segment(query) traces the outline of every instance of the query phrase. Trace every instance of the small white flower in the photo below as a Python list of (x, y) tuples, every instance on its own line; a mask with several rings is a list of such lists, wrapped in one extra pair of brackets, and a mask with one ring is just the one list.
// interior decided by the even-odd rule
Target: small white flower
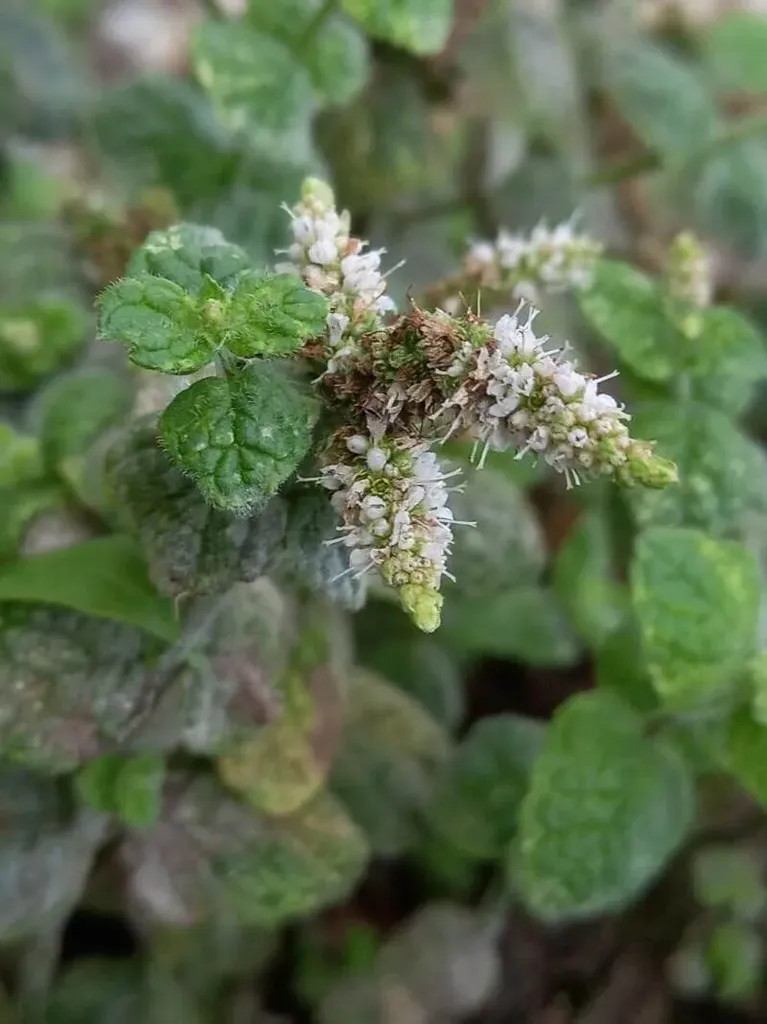
[(383, 470), (388, 460), (388, 455), (382, 448), (374, 447), (367, 450), (366, 461), (369, 469), (374, 472), (379, 472)]

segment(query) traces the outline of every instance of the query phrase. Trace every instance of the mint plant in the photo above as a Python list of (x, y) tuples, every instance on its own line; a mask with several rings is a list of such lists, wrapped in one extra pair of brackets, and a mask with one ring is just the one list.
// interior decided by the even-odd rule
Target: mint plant
[[(747, 105), (763, 92), (764, 19), (732, 13), (709, 26), (652, 22), (618, 30), (606, 11), (523, 10), (499, 0), (478, 11), (444, 0), (299, 0), (237, 7), (210, 0), (183, 37), (178, 67), (104, 83), (88, 48), (107, 18), (86, 0), (38, 0), (0, 12), (0, 732), (2, 1011), (18, 1022), (119, 1019), (267, 1020), (300, 1007), (318, 1021), (459, 1020), (488, 1008), (504, 981), (504, 930), (525, 925), (540, 943), (558, 927), (612, 916), (639, 929), (668, 890), (681, 895), (658, 974), (669, 993), (747, 1004), (762, 997), (764, 891), (760, 839), (767, 793), (767, 677), (764, 647), (766, 468), (760, 403), (767, 367), (758, 279), (766, 223), (760, 174), (763, 114), (731, 115), (733, 89)], [(71, 954), (71, 930), (97, 913), (129, 933), (132, 951), (115, 963)], [(291, 976), (277, 997), (267, 980), (276, 962)], [(558, 990), (529, 1019), (560, 1005)]]

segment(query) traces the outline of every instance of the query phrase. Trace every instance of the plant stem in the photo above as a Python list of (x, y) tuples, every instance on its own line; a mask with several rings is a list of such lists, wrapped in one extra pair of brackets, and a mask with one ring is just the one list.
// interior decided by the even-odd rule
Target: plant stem
[(323, 0), (313, 17), (311, 18), (297, 43), (297, 50), (302, 51), (309, 45), (318, 31), (324, 23), (337, 9), (338, 0)]
[[(594, 188), (630, 180), (663, 167), (663, 157), (658, 151), (649, 149), (627, 160), (620, 161), (587, 175), (583, 180), (583, 185), (587, 188)], [(702, 161), (717, 151), (733, 143), (767, 134), (767, 115), (760, 113), (755, 115), (743, 117), (729, 124), (710, 142), (689, 154), (683, 161), (682, 166), (689, 166)]]

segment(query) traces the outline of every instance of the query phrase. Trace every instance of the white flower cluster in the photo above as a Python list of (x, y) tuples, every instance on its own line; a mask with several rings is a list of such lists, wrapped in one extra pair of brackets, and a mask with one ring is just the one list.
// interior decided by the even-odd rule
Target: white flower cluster
[(304, 184), (301, 201), (294, 208), (284, 207), (291, 217), (293, 244), (281, 253), (287, 255), (292, 262), (277, 264), (277, 272), (298, 271), (307, 286), (329, 298), (331, 310), (328, 319), (328, 340), (332, 354), (327, 367), (331, 372), (356, 351), (355, 339), (358, 333), (374, 330), (379, 324), (380, 318), (395, 309), (393, 301), (386, 294), (386, 282), (381, 270), (381, 257), (386, 250), (365, 250), (368, 243), (350, 236), (350, 219), (348, 211), (338, 214), (333, 193), (329, 186), (315, 179), (308, 179)]
[(357, 433), (347, 439), (340, 460), (323, 468), (320, 483), (333, 492), (331, 501), (341, 517), (340, 537), (327, 543), (342, 543), (350, 549), (350, 573), (361, 575), (374, 571), (399, 592), (403, 605), (421, 629), (431, 631), (438, 626), (442, 600), (439, 591), (442, 575), (448, 575), (446, 564), (452, 541), (453, 515), (447, 504), (448, 492), (446, 480), (460, 472), (443, 473), (436, 457), (426, 443)]
[(564, 473), (569, 487), (580, 482), (579, 471), (613, 472), (627, 463), (632, 442), (626, 424), (630, 417), (611, 395), (598, 392), (598, 386), (605, 378), (595, 379), (577, 372), (574, 362), (562, 357), (561, 351), (545, 351), (548, 336), (536, 337), (532, 324), (538, 311), (531, 307), (523, 319), (521, 303), (514, 315), (504, 315), (497, 322), (487, 343), (471, 354), (473, 366), (468, 364), (466, 351), (461, 353), (451, 374), (462, 377), (461, 385), (445, 405), (458, 411), (453, 427), (470, 428), (485, 446), (482, 459), (490, 448), (516, 448), (518, 458), (530, 451), (541, 455), (553, 468)]
[(464, 271), (481, 286), (510, 291), (513, 297), (536, 302), (540, 288), (553, 292), (588, 286), (595, 262), (601, 252), (602, 246), (586, 235), (576, 234), (572, 220), (551, 228), (542, 223), (538, 224), (528, 236), (517, 234), (501, 229), (494, 244), (484, 241), (473, 242), (464, 260)]

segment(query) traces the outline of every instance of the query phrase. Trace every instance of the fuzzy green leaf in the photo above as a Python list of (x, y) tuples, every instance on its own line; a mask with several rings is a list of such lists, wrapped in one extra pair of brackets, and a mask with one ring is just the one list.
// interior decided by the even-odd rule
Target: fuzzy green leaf
[(36, 437), (18, 433), (11, 424), (0, 421), (0, 488), (6, 488), (39, 480), (43, 475), (43, 463), (39, 443)]
[(441, 775), (429, 814), (431, 824), (458, 849), (480, 859), (492, 859), (503, 856), (516, 831), (519, 809), (527, 788), (531, 766), (541, 750), (545, 731), (542, 723), (508, 714), (478, 720), (456, 748)]
[(221, 593), (238, 581), (251, 581), (266, 572), (280, 548), (285, 532), (287, 513), (281, 497), (272, 498), (258, 515), (244, 518), (210, 507), (193, 481), (181, 473), (158, 447), (153, 423), (138, 422), (109, 448), (105, 461), (106, 479), (110, 510), (117, 524), (138, 537), (148, 563), (151, 579), (162, 593), (172, 596), (183, 594), (188, 596)]
[(136, 828), (148, 827), (155, 823), (159, 815), (165, 768), (164, 758), (152, 753), (142, 753), (130, 756), (119, 754), (108, 754), (92, 760), (80, 770), (76, 778), (75, 786), (79, 797), (84, 804), (99, 812), (117, 815), (125, 823)]
[(764, 963), (762, 937), (754, 927), (740, 921), (726, 921), (717, 924), (708, 937), (706, 947), (706, 960), (717, 994), (722, 1001), (741, 1001), (755, 997), (761, 989)]
[(632, 619), (610, 634), (597, 652), (595, 666), (597, 687), (612, 691), (642, 713), (651, 713), (659, 708), (659, 700), (647, 667), (640, 634), (636, 624)]
[(578, 293), (580, 307), (588, 321), (601, 336), (615, 348), (620, 359), (643, 379), (659, 382), (668, 380), (674, 373), (677, 362), (680, 337), (677, 329), (665, 314), (663, 297), (655, 283), (648, 277), (629, 265), (609, 260), (603, 260), (598, 263), (589, 288)]
[(723, 744), (720, 751), (721, 763), (761, 805), (767, 807), (767, 726), (755, 721), (746, 709), (739, 709), (732, 716), (726, 726)]
[(360, 23), (370, 35), (417, 54), (437, 54), (445, 45), (453, 22), (454, 6), (453, 0), (342, 0), (343, 10)]
[(298, 350), (306, 341), (323, 333), (325, 329), (328, 310), (328, 300), (304, 286), (300, 278), (292, 275), (249, 274), (238, 282), (226, 311), (226, 345), (234, 353), (243, 357), (286, 354)]
[(510, 865), (511, 878), (531, 912), (545, 920), (573, 919), (615, 910), (631, 903), (656, 875), (680, 845), (693, 821), (694, 787), (684, 760), (669, 745), (645, 737), (644, 720), (612, 693), (594, 692), (574, 696), (556, 712), (548, 731), (542, 753), (533, 766), (529, 789), (520, 810), (518, 843)]
[(206, 499), (214, 506), (242, 515), (263, 505), (295, 470), (308, 451), (317, 414), (316, 403), (294, 382), (273, 365), (260, 363), (243, 369), (229, 379), (207, 378), (197, 382), (177, 396), (160, 417), (160, 433), (165, 447), (172, 460), (195, 480)]
[(241, 247), (228, 242), (217, 228), (189, 223), (180, 223), (167, 228), (152, 231), (130, 260), (126, 273), (129, 278), (151, 275), (169, 280), (191, 293), (199, 292), (208, 277), (225, 287), (231, 284), (241, 272), (250, 268), (251, 263), (247, 254)]
[(82, 347), (86, 336), (88, 320), (82, 309), (74, 303), (64, 299), (40, 298), (21, 306), (0, 306), (0, 391), (29, 390), (41, 380), (72, 362)]
[(0, 601), (44, 603), (131, 625), (165, 641), (173, 641), (178, 633), (178, 625), (172, 604), (157, 593), (149, 582), (146, 566), (135, 543), (127, 537), (113, 536), (98, 538), (26, 558), (0, 569)]
[(2, 511), (0, 518), (0, 559), (14, 558), (23, 542), (26, 529), (39, 515), (61, 507), (65, 500), (60, 486), (41, 480), (0, 489), (0, 507)]
[(105, 369), (87, 368), (55, 381), (42, 393), (40, 407), (40, 435), (43, 452), (48, 468), (58, 472), (66, 460), (82, 456), (91, 443), (104, 431), (127, 417), (133, 405), (133, 390), (130, 382), (124, 377)]
[(759, 572), (748, 549), (734, 542), (717, 541), (700, 532), (681, 528), (655, 528), (639, 535), (631, 573), (633, 598), (649, 672), (655, 687), (665, 704), (674, 709), (707, 708), (731, 697), (737, 678), (753, 651), (761, 590)]
[(674, 461), (678, 467), (679, 483), (662, 490), (635, 489), (625, 495), (638, 526), (687, 526), (699, 528), (717, 536), (739, 536), (750, 512), (767, 509), (767, 467), (763, 453), (723, 412), (698, 403), (655, 401), (636, 407), (631, 429), (635, 435), (657, 441), (657, 453)]
[[(131, 360), (139, 366), (168, 373), (187, 374), (200, 369), (210, 362), (220, 346), (222, 338), (216, 324), (216, 309), (213, 294), (199, 299), (190, 295), (179, 285), (165, 279), (146, 275), (136, 278), (126, 278), (108, 287), (99, 298), (99, 333), (102, 338), (127, 344)], [(205, 299), (213, 299), (214, 306), (207, 306)]]

